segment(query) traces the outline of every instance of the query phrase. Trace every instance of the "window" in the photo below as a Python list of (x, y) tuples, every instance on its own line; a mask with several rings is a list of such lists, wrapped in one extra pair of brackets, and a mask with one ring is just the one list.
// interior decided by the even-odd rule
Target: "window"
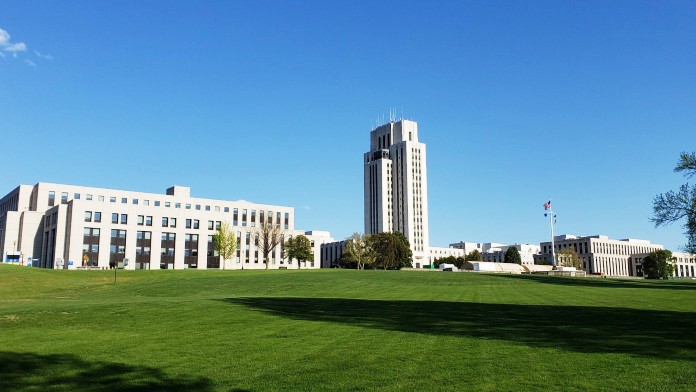
[(212, 221), (208, 221), (208, 230), (213, 230), (214, 228), (214, 222)]
[(79, 200), (81, 197), (80, 193), (74, 193), (74, 198), (75, 200)]
[(101, 196), (98, 196), (98, 201), (103, 202), (105, 201), (105, 197), (103, 195), (99, 195)]
[(199, 229), (199, 220), (195, 219), (194, 221), (193, 219), (193, 229)]
[(93, 195), (89, 194), (86, 195), (86, 200), (90, 201), (93, 200)]
[(122, 199), (121, 197), (121, 203), (123, 204), (127, 204), (127, 198), (123, 197)]
[(230, 211), (229, 207), (224, 207), (224, 212), (227, 213)]
[(94, 212), (94, 222), (100, 223), (101, 221), (101, 212)]
[(160, 201), (154, 201), (154, 206), (156, 206), (156, 207), (160, 206)]
[(144, 225), (144, 216), (140, 215), (138, 215), (137, 218), (137, 225), (142, 225), (140, 226)]
[(215, 212), (220, 212), (220, 207), (219, 206), (215, 206)]
[(55, 192), (53, 191), (49, 191), (48, 194), (48, 205), (50, 206), (54, 206), (55, 204)]
[(171, 207), (171, 203), (169, 202), (165, 202), (165, 206), (166, 208), (170, 208)]
[(146, 226), (152, 226), (152, 216), (146, 216), (145, 223)]
[(150, 201), (148, 200), (144, 200), (143, 203), (143, 205), (148, 206), (150, 205)]
[(222, 221), (216, 221), (215, 224), (215, 228), (216, 230), (220, 230), (221, 222)]
[(171, 219), (170, 217), (170, 227), (175, 228), (176, 228), (177, 219), (172, 217)]
[(181, 203), (175, 203), (175, 208), (181, 208)]
[(234, 226), (238, 226), (238, 210), (239, 209), (235, 208), (233, 210), (233, 224)]
[(251, 222), (250, 226), (253, 227), (255, 227), (256, 215), (256, 210), (251, 210)]
[(132, 204), (137, 205), (139, 204), (139, 200), (137, 199), (133, 199), (132, 202)]
[(85, 222), (91, 222), (92, 220), (92, 212), (90, 211), (85, 211)]
[(116, 197), (110, 197), (110, 201), (111, 203), (115, 203), (116, 201)]
[(210, 211), (210, 206), (208, 205), (206, 205), (205, 208), (206, 211)]
[(121, 224), (127, 224), (127, 214), (121, 214)]
[(116, 213), (112, 213), (112, 223), (116, 224), (117, 222), (118, 224), (118, 214)]
[(162, 227), (168, 227), (169, 225), (168, 221), (168, 217), (163, 217), (162, 220)]
[(66, 192), (62, 192), (61, 195), (61, 202), (62, 204), (66, 204), (68, 200), (68, 193)]
[(201, 210), (201, 205), (196, 204), (195, 207), (196, 210)]
[(284, 228), (287, 229), (289, 228), (289, 213), (286, 212), (285, 215), (284, 224)]
[(245, 227), (247, 226), (247, 209), (243, 209), (242, 212), (242, 226)]
[(186, 209), (191, 209), (191, 204), (187, 203), (185, 206)]
[(186, 219), (185, 222), (185, 228), (190, 229), (191, 229), (192, 225), (192, 220), (190, 219)]

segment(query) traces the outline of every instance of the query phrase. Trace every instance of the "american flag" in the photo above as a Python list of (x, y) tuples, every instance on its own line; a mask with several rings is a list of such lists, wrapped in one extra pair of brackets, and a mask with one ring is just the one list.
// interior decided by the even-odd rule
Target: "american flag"
[(545, 210), (549, 210), (551, 206), (551, 201), (549, 200), (548, 202), (543, 204), (543, 206)]

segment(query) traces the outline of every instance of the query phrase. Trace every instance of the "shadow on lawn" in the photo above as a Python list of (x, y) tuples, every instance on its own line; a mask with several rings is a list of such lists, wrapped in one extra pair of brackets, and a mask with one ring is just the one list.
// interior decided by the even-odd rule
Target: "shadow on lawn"
[(161, 370), (149, 367), (128, 365), (108, 362), (90, 362), (83, 360), (76, 356), (67, 354), (42, 355), (31, 353), (0, 352), (0, 391), (27, 391), (54, 390), (77, 391), (177, 391), (207, 391), (212, 390), (212, 383), (208, 378), (170, 377), (164, 374)]
[(526, 275), (504, 274), (491, 274), (487, 275), (499, 278), (525, 280), (542, 283), (582, 287), (624, 288), (640, 289), (644, 288), (651, 289), (686, 290), (696, 290), (696, 282), (690, 281), (677, 281), (671, 280), (667, 281), (663, 281), (636, 279), (617, 279), (593, 277), (586, 278), (563, 277), (540, 275)]
[(231, 298), (224, 301), (291, 319), (330, 322), (387, 330), (439, 335), (461, 336), (512, 341), (534, 347), (548, 347), (587, 353), (620, 353), (648, 357), (668, 359), (696, 360), (696, 313), (689, 313), (598, 307), (523, 305), (427, 301), (390, 301), (355, 299), (305, 298)]

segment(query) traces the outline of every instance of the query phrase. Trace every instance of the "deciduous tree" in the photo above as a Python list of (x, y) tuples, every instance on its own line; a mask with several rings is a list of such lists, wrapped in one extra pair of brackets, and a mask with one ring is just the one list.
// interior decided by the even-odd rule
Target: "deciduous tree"
[(646, 278), (651, 279), (666, 279), (674, 274), (674, 258), (669, 250), (657, 250), (652, 252), (642, 260), (643, 273)]
[(352, 259), (356, 263), (357, 269), (364, 269), (365, 265), (373, 262), (375, 258), (375, 254), (370, 243), (370, 236), (355, 232), (350, 236), (346, 240), (344, 251), (348, 258)]
[(256, 233), (258, 237), (256, 245), (261, 251), (263, 255), (265, 264), (265, 269), (268, 270), (270, 261), (269, 256), (281, 242), (284, 232), (280, 225), (271, 223), (272, 222), (264, 220), (260, 222), (257, 228)]
[(570, 248), (564, 248), (557, 252), (557, 261), (559, 266), (570, 267), (574, 267), (577, 269), (581, 269), (581, 262), (579, 257), (577, 253), (574, 249)]
[(233, 257), (237, 249), (237, 238), (235, 232), (230, 227), (228, 222), (222, 221), (216, 232), (213, 236), (213, 242), (214, 248), (222, 259), (222, 269), (225, 269), (226, 261)]
[(480, 252), (476, 249), (474, 250), (465, 256), (465, 260), (468, 261), (482, 261), (482, 256)]
[(404, 267), (410, 267), (412, 264), (412, 252), (408, 241), (402, 233), (398, 232), (393, 233), (389, 232), (370, 235), (370, 243), (375, 253), (375, 267), (385, 269), (400, 269)]
[(510, 246), (507, 250), (504, 256), (504, 259), (505, 263), (511, 263), (520, 264), (522, 263), (521, 256), (519, 252), (515, 246)]
[(298, 269), (301, 269), (302, 262), (306, 262), (314, 258), (310, 240), (305, 235), (297, 235), (290, 238), (285, 242), (284, 247), (285, 256), (291, 261), (294, 257), (298, 262)]
[[(681, 186), (678, 192), (670, 191), (656, 196), (653, 201), (653, 216), (651, 220), (656, 226), (667, 225), (682, 220), (686, 220), (683, 226), (687, 240), (684, 250), (690, 253), (696, 253), (696, 186), (690, 186), (688, 183)], [(682, 152), (674, 172), (684, 172), (685, 177), (690, 178), (696, 175), (696, 153), (690, 153)]]

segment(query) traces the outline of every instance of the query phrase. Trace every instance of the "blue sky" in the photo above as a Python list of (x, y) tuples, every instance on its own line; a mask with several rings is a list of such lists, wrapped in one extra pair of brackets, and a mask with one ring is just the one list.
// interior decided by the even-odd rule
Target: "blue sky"
[(191, 186), (193, 196), (295, 206), (297, 228), (328, 230), (338, 239), (363, 229), (362, 154), (369, 148), (369, 132), (378, 116), (388, 117), (389, 107), (418, 122), (421, 141), (427, 144), (431, 245), (442, 246), (455, 241), (539, 243), (550, 236), (542, 205), (550, 196), (558, 216), (557, 233), (648, 239), (674, 249), (685, 242), (679, 225), (655, 229), (649, 221), (653, 197), (687, 181), (672, 170), (681, 151), (696, 151), (696, 1), (561, 2), (499, 1), (482, 2), (178, 1), (1, 1), (0, 10), (0, 68), (0, 190), (41, 181), (155, 192), (174, 184)]

